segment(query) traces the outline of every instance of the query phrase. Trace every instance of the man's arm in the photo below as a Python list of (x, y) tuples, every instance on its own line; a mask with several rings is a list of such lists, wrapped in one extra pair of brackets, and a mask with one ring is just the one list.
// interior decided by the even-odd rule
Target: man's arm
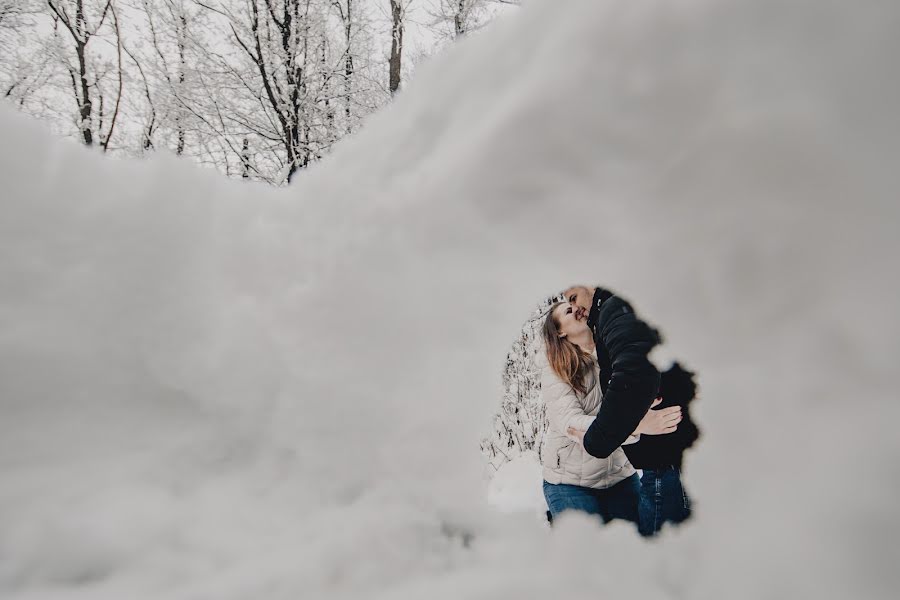
[(625, 442), (629, 435), (635, 430), (656, 397), (659, 388), (660, 374), (646, 356), (660, 340), (656, 331), (637, 317), (629, 304), (617, 296), (611, 296), (603, 290), (598, 290), (589, 321), (593, 325), (595, 341), (599, 352), (604, 351), (609, 355), (612, 373), (600, 375), (610, 377), (596, 418), (584, 435), (583, 448), (593, 456), (604, 459)]
[[(656, 398), (650, 408), (642, 419), (637, 428), (622, 444), (622, 446), (637, 443), (644, 434), (651, 436), (664, 435), (674, 433), (682, 419), (682, 407), (677, 405), (661, 409), (654, 408), (662, 402), (662, 398)], [(581, 429), (577, 427), (569, 426), (567, 430), (567, 434), (583, 445), (584, 435), (588, 427)], [(589, 426), (597, 417), (590, 417)]]

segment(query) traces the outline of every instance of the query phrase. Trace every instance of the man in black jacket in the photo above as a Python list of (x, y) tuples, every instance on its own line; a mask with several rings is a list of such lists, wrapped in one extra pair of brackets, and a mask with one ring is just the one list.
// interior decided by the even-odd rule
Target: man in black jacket
[(688, 405), (694, 397), (696, 389), (692, 373), (675, 364), (661, 376), (647, 355), (661, 340), (658, 332), (637, 317), (628, 303), (604, 289), (578, 286), (565, 291), (566, 300), (576, 307), (576, 319), (586, 319), (593, 333), (601, 374), (602, 401), (596, 418), (584, 434), (582, 442), (585, 449), (591, 455), (602, 458), (609, 456), (636, 428), (658, 394), (662, 394), (662, 403), (654, 408), (681, 407), (682, 420), (675, 431), (662, 435), (644, 436), (636, 443), (622, 446), (633, 466), (643, 470), (638, 510), (640, 533), (645, 536), (656, 535), (665, 523), (681, 523), (691, 516), (691, 504), (680, 478), (683, 452), (695, 442), (699, 434), (688, 413)]
[(637, 317), (629, 303), (605, 289), (575, 286), (565, 291), (565, 297), (576, 309), (576, 319), (587, 318), (587, 323), (593, 333), (601, 374), (602, 402), (595, 420), (584, 435), (583, 446), (588, 453), (599, 458), (606, 458), (633, 433), (659, 393), (660, 373), (648, 358), (648, 354), (661, 340), (657, 331)]

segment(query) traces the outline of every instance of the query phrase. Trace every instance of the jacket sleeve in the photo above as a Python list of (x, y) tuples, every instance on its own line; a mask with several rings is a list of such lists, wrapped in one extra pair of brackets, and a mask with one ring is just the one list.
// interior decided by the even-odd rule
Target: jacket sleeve
[[(577, 425), (574, 425), (575, 429), (586, 433), (590, 426), (595, 420), (597, 416), (590, 416), (583, 420), (579, 420)], [(622, 446), (636, 443), (640, 441), (640, 434), (630, 434), (622, 444)], [(581, 441), (574, 436), (570, 436), (566, 435), (576, 441)]]
[(549, 365), (542, 367), (541, 380), (541, 394), (546, 406), (550, 429), (557, 431), (575, 441), (578, 438), (568, 435), (567, 430), (570, 426), (581, 431), (586, 431), (594, 420), (593, 416), (586, 414), (582, 403), (569, 385), (559, 378)]
[(611, 367), (608, 383), (596, 418), (584, 435), (584, 449), (594, 457), (606, 458), (629, 438), (650, 407), (659, 389), (660, 373), (646, 356), (660, 340), (657, 332), (636, 316), (628, 303), (615, 295), (602, 302), (594, 329), (595, 343), (608, 354)]

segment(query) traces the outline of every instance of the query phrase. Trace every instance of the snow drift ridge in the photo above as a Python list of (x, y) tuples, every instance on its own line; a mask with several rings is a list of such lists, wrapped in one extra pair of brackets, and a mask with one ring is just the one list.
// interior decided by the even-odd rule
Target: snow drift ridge
[[(890, 558), (899, 527), (892, 505), (898, 449), (892, 370), (900, 353), (896, 279), (884, 261), (896, 251), (900, 87), (892, 63), (900, 48), (897, 3), (744, 2), (568, 2), (531, 3), (518, 15), (434, 61), (396, 102), (291, 189), (277, 191), (223, 180), (162, 156), (146, 162), (112, 162), (49, 138), (10, 114), (3, 114), (4, 214), (0, 227), (0, 461), (0, 589), (5, 597), (177, 598), (414, 597), (486, 597), (544, 594), (717, 597), (890, 595), (899, 583)], [(599, 530), (580, 518), (564, 519), (552, 537), (529, 517), (493, 515), (483, 504), (477, 442), (495, 400), (503, 351), (533, 299), (578, 280), (599, 281), (622, 291), (667, 334), (668, 352), (701, 374), (703, 396), (695, 409), (706, 434), (685, 475), (698, 507), (697, 521), (653, 545), (642, 544), (625, 526)]]

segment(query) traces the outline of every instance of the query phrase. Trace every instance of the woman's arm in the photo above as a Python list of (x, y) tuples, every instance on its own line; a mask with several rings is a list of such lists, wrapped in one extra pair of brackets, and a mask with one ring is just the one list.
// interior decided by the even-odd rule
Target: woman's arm
[(549, 365), (542, 367), (541, 388), (542, 398), (546, 406), (550, 428), (576, 441), (581, 441), (574, 436), (568, 434), (569, 429), (586, 431), (596, 417), (587, 414), (582, 403), (570, 386), (559, 378)]

